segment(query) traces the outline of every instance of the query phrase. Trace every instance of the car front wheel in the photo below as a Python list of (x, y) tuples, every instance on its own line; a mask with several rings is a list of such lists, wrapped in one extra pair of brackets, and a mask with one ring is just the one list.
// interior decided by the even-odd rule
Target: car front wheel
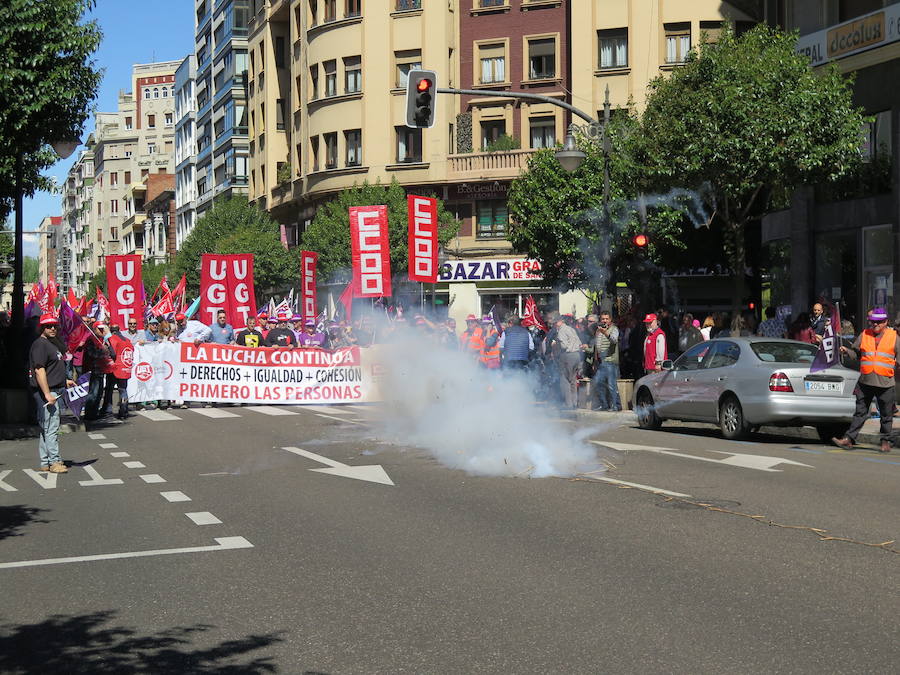
[(648, 390), (642, 388), (637, 397), (637, 402), (636, 411), (639, 427), (643, 429), (656, 430), (661, 427), (662, 421), (656, 412), (654, 399)]
[(744, 438), (749, 432), (749, 426), (745, 421), (740, 403), (735, 397), (730, 396), (723, 400), (720, 406), (719, 416), (720, 426), (723, 435), (726, 439), (733, 440)]

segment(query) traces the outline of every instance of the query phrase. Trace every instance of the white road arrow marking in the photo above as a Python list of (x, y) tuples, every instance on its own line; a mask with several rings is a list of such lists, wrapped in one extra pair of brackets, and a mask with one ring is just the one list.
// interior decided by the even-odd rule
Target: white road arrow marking
[(294, 454), (328, 465), (331, 468), (311, 469), (313, 471), (359, 480), (379, 483), (394, 486), (393, 482), (380, 465), (351, 466), (311, 452), (294, 447), (283, 447), (283, 449)]
[(0, 489), (10, 492), (18, 491), (16, 488), (9, 484), (4, 482), (4, 480), (8, 475), (12, 473), (12, 470), (5, 470), (0, 472)]
[[(23, 472), (45, 489), (56, 489), (58, 474), (55, 473), (38, 472), (30, 469), (23, 469)], [(46, 476), (41, 475), (42, 473), (46, 473)]]
[(779, 472), (783, 471), (772, 467), (782, 464), (794, 465), (809, 468), (815, 468), (812, 466), (784, 458), (719, 451), (711, 451), (729, 456), (724, 459), (718, 459), (710, 458), (678, 452), (667, 448), (593, 440), (592, 443), (621, 451), (641, 451), (727, 465), (769, 472)]

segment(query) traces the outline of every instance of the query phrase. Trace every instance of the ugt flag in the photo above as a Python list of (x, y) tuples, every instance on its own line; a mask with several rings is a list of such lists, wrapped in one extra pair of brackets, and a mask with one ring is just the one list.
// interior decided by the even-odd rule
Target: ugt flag
[(840, 319), (838, 307), (832, 304), (830, 320), (826, 325), (824, 334), (819, 345), (819, 349), (810, 367), (810, 372), (817, 372), (832, 367), (840, 365)]

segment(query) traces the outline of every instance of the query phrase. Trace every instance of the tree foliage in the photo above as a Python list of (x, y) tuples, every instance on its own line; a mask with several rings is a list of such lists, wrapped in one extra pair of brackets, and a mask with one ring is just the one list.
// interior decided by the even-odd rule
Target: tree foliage
[(35, 257), (24, 256), (23, 261), (23, 283), (36, 283), (39, 279), (39, 260)]
[[(699, 49), (690, 53), (684, 66), (652, 82), (639, 133), (634, 135), (629, 150), (644, 169), (645, 187), (656, 189), (707, 187), (705, 197), (716, 216), (715, 221), (725, 227), (726, 243), (733, 270), (745, 270), (745, 224), (773, 210), (773, 197), (785, 195), (800, 185), (835, 179), (852, 170), (859, 161), (858, 147), (863, 116), (851, 101), (851, 80), (841, 75), (834, 65), (814, 74), (806, 57), (795, 52), (796, 34), (786, 34), (760, 24), (739, 38), (726, 28), (716, 43), (702, 41)], [(744, 275), (737, 273), (734, 300), (735, 308), (742, 300)]]
[(599, 142), (581, 136), (579, 145), (586, 157), (580, 168), (571, 174), (562, 168), (552, 149), (541, 150), (530, 158), (527, 169), (511, 186), (508, 198), (510, 218), (509, 238), (515, 249), (541, 262), (544, 276), (549, 284), (571, 288), (586, 287), (601, 291), (610, 280), (641, 267), (641, 259), (631, 244), (631, 236), (642, 231), (650, 234), (649, 257), (657, 261), (663, 251), (679, 246), (682, 216), (678, 209), (679, 194), (665, 200), (655, 199), (642, 201), (637, 190), (637, 170), (624, 150), (625, 140), (636, 128), (636, 119), (626, 116), (616, 116), (609, 124), (609, 223), (604, 210), (604, 156)]
[(259, 297), (277, 294), (283, 295), (289, 288), (299, 286), (300, 266), (299, 255), (296, 249), (292, 251), (285, 250), (281, 242), (279, 234), (271, 230), (262, 230), (250, 225), (244, 225), (219, 241), (216, 246), (215, 253), (222, 254), (245, 254), (250, 253), (254, 255), (254, 279), (255, 289)]
[[(408, 268), (408, 240), (407, 195), (403, 187), (395, 180), (388, 185), (366, 183), (343, 191), (332, 200), (319, 207), (312, 223), (302, 237), (302, 248), (319, 253), (318, 271), (322, 281), (348, 281), (351, 264), (351, 251), (348, 209), (353, 206), (387, 205), (388, 211), (391, 268), (394, 274), (405, 274)], [(438, 242), (445, 246), (458, 232), (458, 223), (438, 199)]]
[(4, 0), (0, 5), (0, 139), (0, 220), (12, 209), (16, 155), (24, 156), (22, 177), (25, 196), (31, 196), (37, 189), (49, 189), (50, 183), (40, 172), (56, 162), (56, 156), (46, 144), (54, 141), (78, 138), (101, 80), (101, 74), (91, 59), (101, 40), (101, 32), (96, 22), (83, 22), (83, 15), (94, 6), (94, 0), (55, 0), (44, 2), (32, 0)]
[(8, 224), (0, 222), (0, 262), (5, 261), (11, 264), (14, 253), (14, 234)]
[[(258, 255), (254, 262), (257, 288), (264, 288), (259, 272), (270, 268), (269, 262), (261, 257), (270, 254), (278, 256), (271, 266), (278, 267), (284, 264), (280, 254), (285, 252), (280, 244), (281, 253), (277, 253), (270, 247), (262, 243), (273, 240), (280, 243), (279, 226), (266, 212), (251, 204), (242, 196), (236, 196), (226, 200), (217, 201), (199, 220), (182, 245), (175, 260), (175, 275), (179, 280), (182, 274), (186, 275), (187, 293), (195, 295), (199, 292), (200, 278), (199, 267), (202, 253), (243, 253), (256, 252), (256, 249), (234, 250), (233, 242), (239, 241), (251, 244), (255, 236), (260, 239)], [(269, 283), (273, 279), (267, 278), (264, 283)]]

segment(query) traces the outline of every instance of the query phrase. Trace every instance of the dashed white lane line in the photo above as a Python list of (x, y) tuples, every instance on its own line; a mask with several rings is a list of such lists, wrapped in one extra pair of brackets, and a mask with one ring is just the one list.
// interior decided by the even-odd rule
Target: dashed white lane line
[(284, 409), (284, 408), (272, 406), (266, 406), (246, 406), (245, 409), (254, 411), (262, 414), (274, 416), (295, 415), (300, 414), (297, 412)]
[(240, 417), (240, 415), (218, 408), (191, 408), (192, 412), (211, 418), (219, 419), (224, 418), (229, 418)]
[(99, 447), (105, 449), (111, 449), (118, 448), (118, 445), (114, 443), (101, 443), (100, 442)]
[(127, 452), (121, 451), (119, 452), (112, 452), (110, 453), (111, 457), (117, 458), (121, 458), (130, 457), (130, 454)]
[(164, 483), (168, 481), (157, 474), (146, 474), (138, 476), (146, 483)]
[(316, 413), (316, 416), (330, 419), (342, 422), (348, 423), (359, 424), (363, 423), (355, 420), (356, 419), (351, 419), (329, 415), (328, 414)]
[(354, 411), (336, 406), (303, 405), (301, 409), (318, 413), (337, 414), (354, 414)]
[(101, 433), (90, 433), (89, 432), (88, 437), (93, 440), (102, 440), (107, 439), (105, 435)]
[(143, 411), (137, 411), (137, 414), (142, 416), (152, 421), (179, 421), (182, 419), (168, 412), (157, 410), (145, 410)]
[(142, 462), (136, 461), (127, 461), (123, 463), (126, 468), (135, 469), (146, 468)]
[(223, 522), (209, 512), (192, 512), (184, 514), (197, 525), (203, 525), (220, 524)]
[(184, 548), (163, 549), (144, 551), (80, 556), (0, 563), (0, 569), (38, 566), (81, 562), (155, 556), (185, 553), (193, 553), (211, 551), (220, 551), (247, 548), (253, 548), (252, 544), (243, 536), (214, 538), (216, 545)]
[(595, 475), (585, 474), (587, 478), (611, 484), (640, 489), (648, 491), (657, 494), (675, 497), (688, 498), (692, 495), (667, 490), (651, 486), (630, 482)]
[(192, 501), (190, 497), (189, 497), (180, 491), (164, 491), (159, 494), (168, 501), (171, 502), (183, 502)]

